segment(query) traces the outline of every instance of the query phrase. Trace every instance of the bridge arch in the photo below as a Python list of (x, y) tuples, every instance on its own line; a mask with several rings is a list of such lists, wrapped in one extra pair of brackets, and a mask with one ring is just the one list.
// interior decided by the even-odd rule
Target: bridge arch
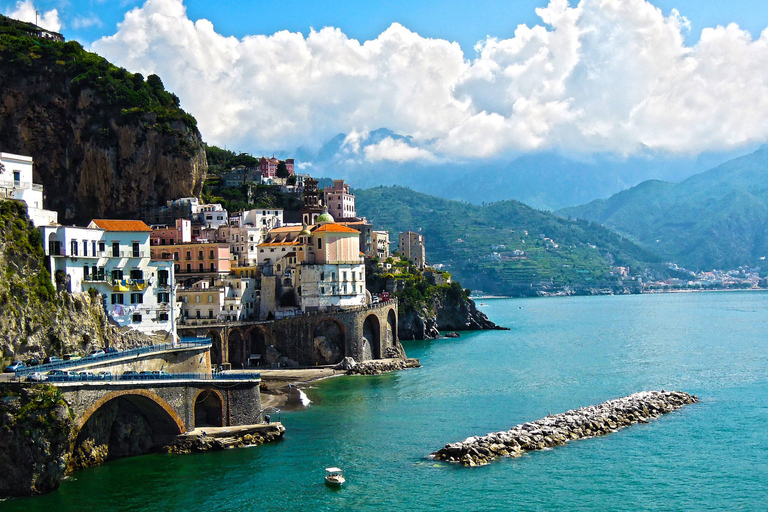
[(377, 314), (373, 313), (367, 316), (363, 323), (363, 330), (362, 335), (363, 341), (362, 353), (363, 359), (381, 359), (380, 323)]
[(228, 349), (228, 361), (231, 365), (233, 369), (239, 369), (244, 367), (248, 359), (246, 352), (245, 342), (242, 329), (237, 328), (233, 328), (229, 333), (227, 337)]
[(211, 329), (206, 332), (206, 337), (210, 337), (211, 341), (210, 357), (212, 366), (217, 366), (223, 363), (223, 354), (222, 339), (220, 334), (218, 330)]
[[(252, 366), (260, 365), (265, 361), (266, 351), (269, 346), (274, 344), (273, 334), (267, 329), (259, 325), (255, 325), (246, 331), (248, 353), (247, 355)], [(252, 357), (257, 355), (261, 357), (258, 359), (251, 359)]]
[(186, 432), (184, 421), (171, 405), (158, 395), (150, 391), (142, 389), (131, 389), (110, 392), (99, 399), (88, 408), (76, 422), (78, 431), (83, 430), (89, 419), (107, 403), (118, 398), (124, 398), (141, 411), (161, 430), (163, 434), (176, 435)]
[(315, 324), (312, 330), (312, 335), (313, 351), (315, 362), (319, 364), (335, 364), (341, 361), (346, 355), (346, 329), (343, 323), (336, 318), (332, 317), (321, 317)]
[(194, 407), (194, 428), (205, 427), (224, 427), (224, 398), (220, 391), (213, 389), (201, 389), (195, 396), (193, 401)]

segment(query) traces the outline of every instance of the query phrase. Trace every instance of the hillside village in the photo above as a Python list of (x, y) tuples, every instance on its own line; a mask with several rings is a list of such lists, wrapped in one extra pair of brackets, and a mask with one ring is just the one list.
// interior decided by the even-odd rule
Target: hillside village
[[(179, 198), (145, 211), (142, 219), (94, 219), (85, 226), (59, 224), (56, 212), (42, 209), (43, 187), (33, 182), (33, 158), (1, 152), (0, 188), (6, 198), (25, 202), (31, 220), (41, 233), (53, 285), (70, 293), (97, 293), (108, 316), (117, 326), (176, 341), (179, 327), (227, 323), (267, 321), (326, 311), (332, 313), (389, 300), (390, 292), (372, 294), (366, 287), (366, 265), (385, 271), (405, 260), (420, 270), (426, 266), (424, 237), (414, 232), (400, 233), (396, 254), (390, 252), (389, 232), (376, 230), (370, 222), (356, 214), (354, 194), (342, 179), (322, 189), (311, 175), (295, 175), (293, 161), (262, 158), (257, 169), (228, 169), (222, 179), (242, 185), (269, 186), (281, 193), (300, 198), (301, 210), (285, 212), (282, 208), (261, 207), (229, 212), (220, 204), (205, 204), (195, 197)], [(256, 364), (260, 354), (254, 354), (252, 363)], [(301, 222), (286, 222), (288, 216)], [(288, 177), (278, 176), (280, 168)], [(388, 291), (396, 291), (393, 281)]]

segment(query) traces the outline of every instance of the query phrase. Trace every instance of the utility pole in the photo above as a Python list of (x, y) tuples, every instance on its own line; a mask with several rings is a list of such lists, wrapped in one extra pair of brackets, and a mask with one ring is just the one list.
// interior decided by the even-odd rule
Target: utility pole
[(39, 26), (38, 24), (39, 10), (36, 9), (35, 12), (36, 16), (36, 20), (35, 25), (38, 26)]

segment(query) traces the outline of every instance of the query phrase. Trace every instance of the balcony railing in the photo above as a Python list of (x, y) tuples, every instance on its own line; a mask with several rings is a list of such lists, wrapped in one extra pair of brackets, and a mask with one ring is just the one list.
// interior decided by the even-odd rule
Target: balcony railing
[(30, 182), (12, 181), (0, 181), (0, 188), (11, 189), (26, 190), (30, 189), (34, 191), (43, 191), (43, 186), (39, 184), (35, 184)]

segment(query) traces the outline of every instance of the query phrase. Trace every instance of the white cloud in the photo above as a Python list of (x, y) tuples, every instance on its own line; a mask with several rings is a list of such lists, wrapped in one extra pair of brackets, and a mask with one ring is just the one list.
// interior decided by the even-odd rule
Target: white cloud
[[(698, 44), (688, 48), (682, 36), (691, 24), (675, 9), (668, 16), (644, 0), (583, 0), (573, 8), (567, 0), (551, 0), (547, 7), (536, 10), (545, 25), (518, 26), (511, 38), (481, 40), (472, 59), (467, 58), (456, 43), (423, 37), (396, 23), (373, 40), (361, 43), (330, 27), (310, 31), (308, 37), (287, 31), (238, 39), (219, 35), (208, 20), (189, 20), (182, 0), (151, 0), (127, 13), (116, 34), (93, 43), (93, 49), (119, 65), (144, 74), (157, 73), (197, 119), (206, 141), (248, 150), (319, 145), (339, 133), (349, 133), (343, 147), (351, 158), (402, 160), (435, 157), (489, 157), (536, 149), (555, 148), (579, 152), (606, 151), (629, 155), (645, 147), (661, 151), (692, 153), (708, 150), (724, 150), (768, 139), (768, 30), (755, 40), (735, 25), (705, 29)], [(391, 138), (360, 148), (369, 128), (382, 127), (414, 138), (409, 143)]]
[(411, 161), (429, 162), (435, 160), (434, 156), (430, 151), (420, 148), (411, 146), (402, 140), (396, 140), (390, 137), (386, 137), (378, 143), (367, 146), (363, 150), (367, 160), (371, 162), (386, 161), (392, 161), (400, 163)]
[(37, 22), (38, 26), (51, 31), (59, 32), (62, 26), (57, 9), (53, 9), (36, 15), (36, 8), (31, 0), (17, 1), (15, 8), (6, 11), (6, 16), (22, 21), (33, 23)]

